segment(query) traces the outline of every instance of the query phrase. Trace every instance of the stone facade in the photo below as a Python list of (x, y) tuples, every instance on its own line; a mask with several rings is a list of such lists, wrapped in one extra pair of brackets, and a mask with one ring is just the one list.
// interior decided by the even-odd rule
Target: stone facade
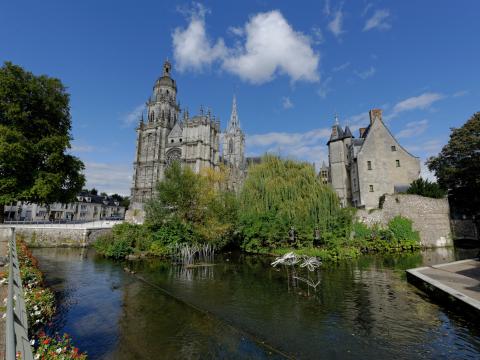
[[(165, 171), (174, 161), (178, 161), (184, 166), (188, 166), (197, 173), (205, 168), (218, 169), (221, 161), (219, 148), (220, 122), (208, 111), (200, 110), (200, 114), (192, 117), (184, 109), (182, 119), (180, 119), (180, 107), (176, 99), (177, 91), (176, 81), (171, 78), (171, 64), (166, 60), (163, 69), (163, 74), (155, 83), (152, 95), (146, 104), (147, 122), (143, 120), (143, 115), (137, 130), (136, 153), (134, 165), (133, 184), (131, 192), (131, 210), (143, 209), (143, 204), (150, 199), (155, 193), (156, 184), (164, 178)], [(232, 174), (242, 175), (242, 169), (244, 145), (244, 136), (241, 131), (236, 113), (236, 103), (234, 99), (234, 108), (231, 116), (237, 120), (230, 124), (226, 134), (228, 140), (227, 149), (234, 151), (225, 158), (225, 162), (233, 167)]]
[(125, 214), (125, 207), (121, 206), (117, 200), (109, 196), (96, 195), (85, 192), (82, 192), (77, 195), (76, 201), (69, 203), (51, 203), (48, 208), (44, 205), (24, 202), (19, 202), (5, 206), (5, 221), (91, 221), (109, 219), (123, 219)]
[(382, 119), (382, 111), (378, 109), (370, 110), (370, 125), (366, 128), (360, 128), (360, 137), (355, 139), (347, 125), (344, 131), (338, 124), (338, 120), (332, 128), (331, 136), (328, 143), (329, 153), (330, 182), (337, 193), (343, 206), (351, 205), (356, 207), (370, 209), (378, 207), (380, 197), (385, 194), (391, 194), (405, 189), (420, 176), (420, 159), (411, 154), (400, 145), (385, 125)]
[(398, 194), (394, 195), (386, 195), (382, 208), (371, 211), (360, 209), (357, 212), (358, 219), (368, 225), (378, 224), (385, 225), (396, 216), (400, 216), (408, 218), (413, 221), (413, 228), (420, 233), (422, 247), (436, 247), (449, 246), (453, 245), (449, 213), (450, 215), (448, 199), (436, 199), (424, 197), (418, 195)]
[(239, 190), (243, 183), (246, 172), (246, 162), (244, 154), (245, 150), (245, 136), (240, 126), (237, 109), (236, 99), (234, 96), (231, 116), (226, 130), (223, 136), (223, 154), (222, 159), (224, 164), (229, 167), (229, 185), (232, 190), (237, 191)]

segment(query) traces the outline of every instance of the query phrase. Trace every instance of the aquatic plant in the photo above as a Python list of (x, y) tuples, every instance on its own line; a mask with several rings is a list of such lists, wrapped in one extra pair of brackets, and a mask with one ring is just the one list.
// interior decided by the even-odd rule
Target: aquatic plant
[(215, 253), (215, 248), (212, 244), (208, 243), (200, 244), (188, 244), (185, 243), (181, 244), (177, 244), (173, 249), (173, 259), (177, 262), (183, 264), (194, 264), (195, 260), (204, 263), (208, 263), (213, 262)]

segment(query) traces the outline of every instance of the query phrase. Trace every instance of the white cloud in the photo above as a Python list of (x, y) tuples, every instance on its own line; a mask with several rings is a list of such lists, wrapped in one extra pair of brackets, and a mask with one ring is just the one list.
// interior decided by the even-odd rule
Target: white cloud
[(369, 9), (373, 7), (373, 4), (372, 3), (368, 3), (362, 12), (361, 17), (362, 15), (362, 17), (366, 15), (369, 10)]
[(368, 31), (373, 29), (386, 30), (390, 29), (391, 28), (391, 24), (387, 22), (387, 18), (388, 19), (390, 15), (390, 11), (387, 9), (380, 9), (375, 11), (373, 15), (367, 20), (363, 29), (363, 31)]
[(185, 28), (177, 27), (172, 34), (174, 58), (179, 71), (183, 71), (190, 69), (199, 71), (205, 66), (210, 64), (216, 60), (224, 57), (227, 51), (222, 38), (212, 45), (210, 40), (207, 36), (205, 26), (205, 15), (207, 11), (204, 6), (198, 3), (194, 3), (193, 7), (189, 12), (189, 25)]
[(323, 11), (324, 14), (328, 16), (331, 14), (330, 0), (325, 0)]
[(234, 27), (232, 26), (228, 28), (228, 31), (232, 34), (236, 36), (243, 36), (244, 34), (243, 28), (239, 27)]
[(131, 167), (121, 164), (116, 165), (114, 164), (99, 163), (93, 162), (85, 162), (85, 174), (87, 181), (87, 187), (90, 188), (94, 187), (102, 192), (113, 193), (118, 193), (124, 195), (129, 195), (130, 193), (132, 171)]
[(71, 147), (70, 151), (72, 152), (79, 153), (88, 153), (92, 152), (96, 150), (96, 147), (91, 145), (82, 145), (72, 144)]
[(421, 156), (427, 157), (437, 155), (441, 150), (443, 145), (441, 141), (438, 139), (432, 139), (427, 141), (410, 145), (405, 146), (409, 152), (416, 154), (421, 154)]
[(442, 99), (446, 96), (438, 93), (424, 93), (415, 97), (411, 97), (397, 103), (393, 108), (393, 112), (389, 117), (393, 117), (397, 115), (402, 112), (419, 109), (426, 109), (430, 108), (433, 103)]
[(325, 40), (322, 30), (318, 27), (313, 27), (312, 30), (312, 42), (316, 45), (322, 44)]
[(337, 66), (332, 69), (334, 71), (332, 72), (337, 72), (342, 71), (346, 69), (350, 66), (350, 62), (346, 62), (342, 64)]
[(294, 105), (289, 97), (283, 97), (282, 100), (282, 105), (284, 109), (289, 109), (294, 107)]
[(137, 106), (131, 111), (122, 117), (122, 127), (128, 127), (138, 122), (145, 108), (145, 106), (146, 105), (142, 104)]
[(328, 24), (327, 28), (338, 38), (345, 32), (342, 27), (343, 25), (343, 14), (341, 9), (340, 9), (335, 12), (335, 14), (333, 18)]
[[(200, 71), (212, 63), (217, 62), (221, 64), (222, 69), (237, 75), (241, 78), (252, 83), (260, 84), (274, 79), (277, 74), (287, 74), (293, 82), (300, 80), (314, 82), (319, 80), (318, 67), (320, 56), (311, 46), (311, 39), (302, 33), (295, 31), (278, 10), (257, 14), (251, 17), (243, 27), (230, 27), (229, 31), (241, 38), (233, 48), (228, 48), (220, 37), (213, 46), (206, 32), (205, 19), (206, 10), (201, 4), (195, 4), (193, 9), (189, 14), (189, 23), (186, 28), (176, 28), (172, 35), (173, 41), (174, 58), (180, 71), (189, 70)], [(317, 37), (315, 41), (319, 41), (317, 32)]]
[(320, 129), (315, 129), (302, 133), (273, 132), (262, 134), (247, 135), (246, 140), (247, 146), (254, 147), (259, 147), (294, 146), (299, 144), (306, 145), (311, 145), (328, 138), (331, 132), (329, 128), (318, 128)]
[(420, 176), (424, 179), (428, 180), (432, 182), (437, 182), (438, 179), (436, 177), (434, 173), (429, 170), (426, 164), (426, 159), (422, 159), (421, 162), (421, 171)]
[(366, 70), (361, 72), (355, 71), (355, 74), (359, 77), (364, 80), (374, 75), (376, 71), (375, 67), (371, 66), (370, 68)]
[(332, 77), (329, 77), (323, 81), (320, 85), (319, 89), (317, 91), (318, 95), (323, 99), (325, 99), (327, 96), (332, 90), (330, 86), (331, 80), (332, 82)]
[(425, 120), (416, 121), (407, 123), (405, 129), (402, 130), (398, 133), (396, 135), (397, 138), (408, 138), (412, 137), (417, 136), (425, 132), (428, 127), (428, 120), (424, 119)]
[(453, 94), (452, 97), (456, 98), (458, 97), (462, 97), (468, 94), (469, 92), (466, 90), (460, 90), (462, 91), (458, 91)]
[(308, 37), (301, 33), (294, 30), (278, 10), (256, 14), (246, 23), (244, 30), (246, 37), (245, 44), (239, 48), (232, 50), (228, 56), (223, 59), (223, 68), (250, 82), (259, 84), (272, 80), (278, 72), (289, 75), (292, 81), (302, 80), (307, 81), (318, 81), (319, 77), (317, 69), (320, 57), (312, 48)]
[(370, 121), (369, 114), (368, 110), (367, 112), (363, 112), (355, 115), (348, 116), (345, 120), (345, 124), (349, 126), (350, 130), (353, 132), (363, 127), (369, 126), (368, 125)]
[(270, 132), (272, 133), (250, 135), (246, 137), (248, 154), (258, 156), (267, 153), (276, 153), (283, 157), (289, 157), (313, 163), (319, 168), (321, 165), (322, 161), (328, 161), (326, 142), (330, 135), (330, 129), (326, 128), (320, 128), (302, 133)]

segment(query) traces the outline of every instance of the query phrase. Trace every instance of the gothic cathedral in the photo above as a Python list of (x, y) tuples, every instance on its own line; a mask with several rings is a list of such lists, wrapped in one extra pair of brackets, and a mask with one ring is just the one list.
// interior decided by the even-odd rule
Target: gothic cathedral
[(218, 169), (222, 162), (229, 168), (230, 176), (230, 186), (237, 191), (243, 180), (245, 168), (244, 148), (245, 144), (245, 137), (240, 127), (237, 112), (236, 100), (234, 97), (231, 118), (223, 138), (223, 159), (220, 155), (219, 147), (220, 139), (220, 122), (208, 111), (200, 110), (200, 114), (190, 117), (187, 109), (182, 112), (176, 98), (177, 92), (176, 82), (171, 76), (171, 65), (167, 60), (163, 67), (163, 74), (155, 83), (152, 96), (148, 100), (146, 104), (146, 122), (143, 115), (137, 128), (137, 136), (132, 189), (131, 194), (132, 209), (143, 209), (143, 204), (154, 196), (157, 182), (163, 180), (165, 170), (173, 161), (178, 161), (184, 166), (188, 166), (197, 173), (204, 168)]

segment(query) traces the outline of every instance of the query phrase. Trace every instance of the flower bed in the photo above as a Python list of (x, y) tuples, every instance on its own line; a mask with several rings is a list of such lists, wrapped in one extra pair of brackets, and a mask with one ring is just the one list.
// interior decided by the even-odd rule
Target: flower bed
[(44, 286), (43, 275), (38, 266), (38, 262), (33, 256), (25, 243), (19, 240), (17, 243), (17, 251), (20, 268), (20, 273), (24, 289), (25, 305), (28, 318), (29, 330), (29, 336), (34, 349), (34, 359), (53, 360), (87, 359), (87, 354), (79, 352), (78, 348), (74, 347), (69, 336), (65, 334), (62, 336), (57, 335), (53, 337), (46, 335), (42, 328), (50, 322), (56, 310), (54, 293), (48, 288)]

